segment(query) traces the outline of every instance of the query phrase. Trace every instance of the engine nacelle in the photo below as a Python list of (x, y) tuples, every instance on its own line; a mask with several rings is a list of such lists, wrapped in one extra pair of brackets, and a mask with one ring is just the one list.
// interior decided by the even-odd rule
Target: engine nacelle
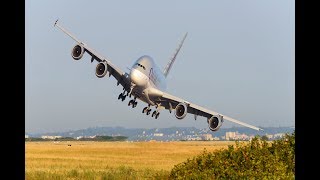
[(71, 54), (74, 60), (78, 60), (82, 58), (84, 53), (84, 47), (81, 45), (78, 44), (74, 46), (72, 50)]
[(103, 61), (101, 62), (99, 62), (96, 67), (96, 72), (95, 72), (97, 77), (100, 78), (104, 77), (107, 73), (107, 62)]
[(175, 117), (180, 120), (181, 119), (183, 119), (187, 114), (187, 105), (184, 103), (182, 102), (178, 104), (175, 109)]
[(223, 116), (219, 115), (213, 115), (210, 119), (209, 117), (207, 121), (208, 123), (209, 129), (212, 131), (217, 131), (221, 126), (223, 122)]

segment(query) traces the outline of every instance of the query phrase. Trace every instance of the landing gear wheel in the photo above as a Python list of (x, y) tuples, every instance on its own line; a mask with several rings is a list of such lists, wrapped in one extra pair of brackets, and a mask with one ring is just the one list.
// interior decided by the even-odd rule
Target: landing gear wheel
[(157, 113), (158, 112), (154, 111), (151, 116), (152, 117), (154, 117)]
[(157, 119), (159, 117), (160, 113), (159, 112), (155, 115), (155, 119)]
[(151, 111), (151, 109), (148, 109), (146, 115), (149, 115)]
[(118, 99), (119, 101), (122, 97), (122, 93), (120, 93), (118, 97)]
[(122, 95), (122, 100), (123, 102), (126, 98), (127, 97)]
[(135, 108), (137, 106), (137, 102), (134, 100), (130, 100), (128, 106), (132, 105), (132, 108)]
[(148, 107), (144, 107), (146, 108), (143, 108), (142, 113), (145, 113), (147, 111)]

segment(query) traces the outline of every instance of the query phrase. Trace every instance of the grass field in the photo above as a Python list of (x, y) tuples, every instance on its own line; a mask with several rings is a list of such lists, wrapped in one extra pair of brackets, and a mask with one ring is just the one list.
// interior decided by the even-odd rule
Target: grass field
[(226, 148), (235, 142), (211, 141), (190, 142), (186, 141), (178, 142), (88, 142), (90, 141), (76, 142), (71, 141), (69, 142), (25, 142), (26, 168), (26, 179), (167, 179), (170, 171), (175, 165), (186, 160), (202, 152), (205, 147), (207, 151), (214, 151), (222, 148)]

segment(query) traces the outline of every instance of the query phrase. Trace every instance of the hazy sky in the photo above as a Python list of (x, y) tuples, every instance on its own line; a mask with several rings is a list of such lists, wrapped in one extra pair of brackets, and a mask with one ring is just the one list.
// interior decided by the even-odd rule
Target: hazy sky
[[(167, 92), (204, 107), (253, 125), (262, 127), (295, 126), (295, 89), (294, 65), (295, 59), (295, 23), (294, 0), (277, 0), (259, 1), (255, 0), (229, 1), (196, 1), (176, 0), (150, 1), (146, 0), (128, 1), (43, 1), (27, 0), (26, 5), (25, 28), (26, 46), (26, 64), (25, 91), (26, 103), (25, 126), (28, 133), (64, 131), (100, 126), (121, 126), (129, 128), (150, 128), (180, 126), (207, 128), (206, 118), (200, 116), (195, 122), (193, 114), (188, 114), (184, 120), (178, 120), (165, 109), (157, 120), (141, 113), (145, 103), (138, 101), (138, 106), (133, 109), (127, 106), (128, 98), (123, 102), (116, 99), (123, 88), (117, 85), (115, 78), (96, 78), (95, 73), (96, 62), (91, 64), (89, 55), (85, 55), (80, 61), (74, 61), (71, 56), (71, 49), (76, 43), (53, 25), (58, 17), (60, 23), (80, 39), (109, 59), (120, 68), (127, 72), (137, 58), (146, 54), (154, 58), (162, 70), (166, 64), (186, 31), (188, 36), (167, 78)], [(222, 127), (239, 126), (225, 121)]]

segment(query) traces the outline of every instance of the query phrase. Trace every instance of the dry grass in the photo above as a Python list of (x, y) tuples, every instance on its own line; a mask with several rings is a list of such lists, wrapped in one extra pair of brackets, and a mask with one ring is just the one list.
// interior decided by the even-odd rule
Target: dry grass
[(229, 145), (234, 144), (234, 142), (213, 141), (191, 142), (102, 142), (86, 142), (25, 142), (26, 152), (26, 179), (89, 179), (136, 179), (153, 178), (157, 176), (162, 180), (175, 165), (202, 152), (205, 147), (207, 151), (212, 151), (227, 147)]

